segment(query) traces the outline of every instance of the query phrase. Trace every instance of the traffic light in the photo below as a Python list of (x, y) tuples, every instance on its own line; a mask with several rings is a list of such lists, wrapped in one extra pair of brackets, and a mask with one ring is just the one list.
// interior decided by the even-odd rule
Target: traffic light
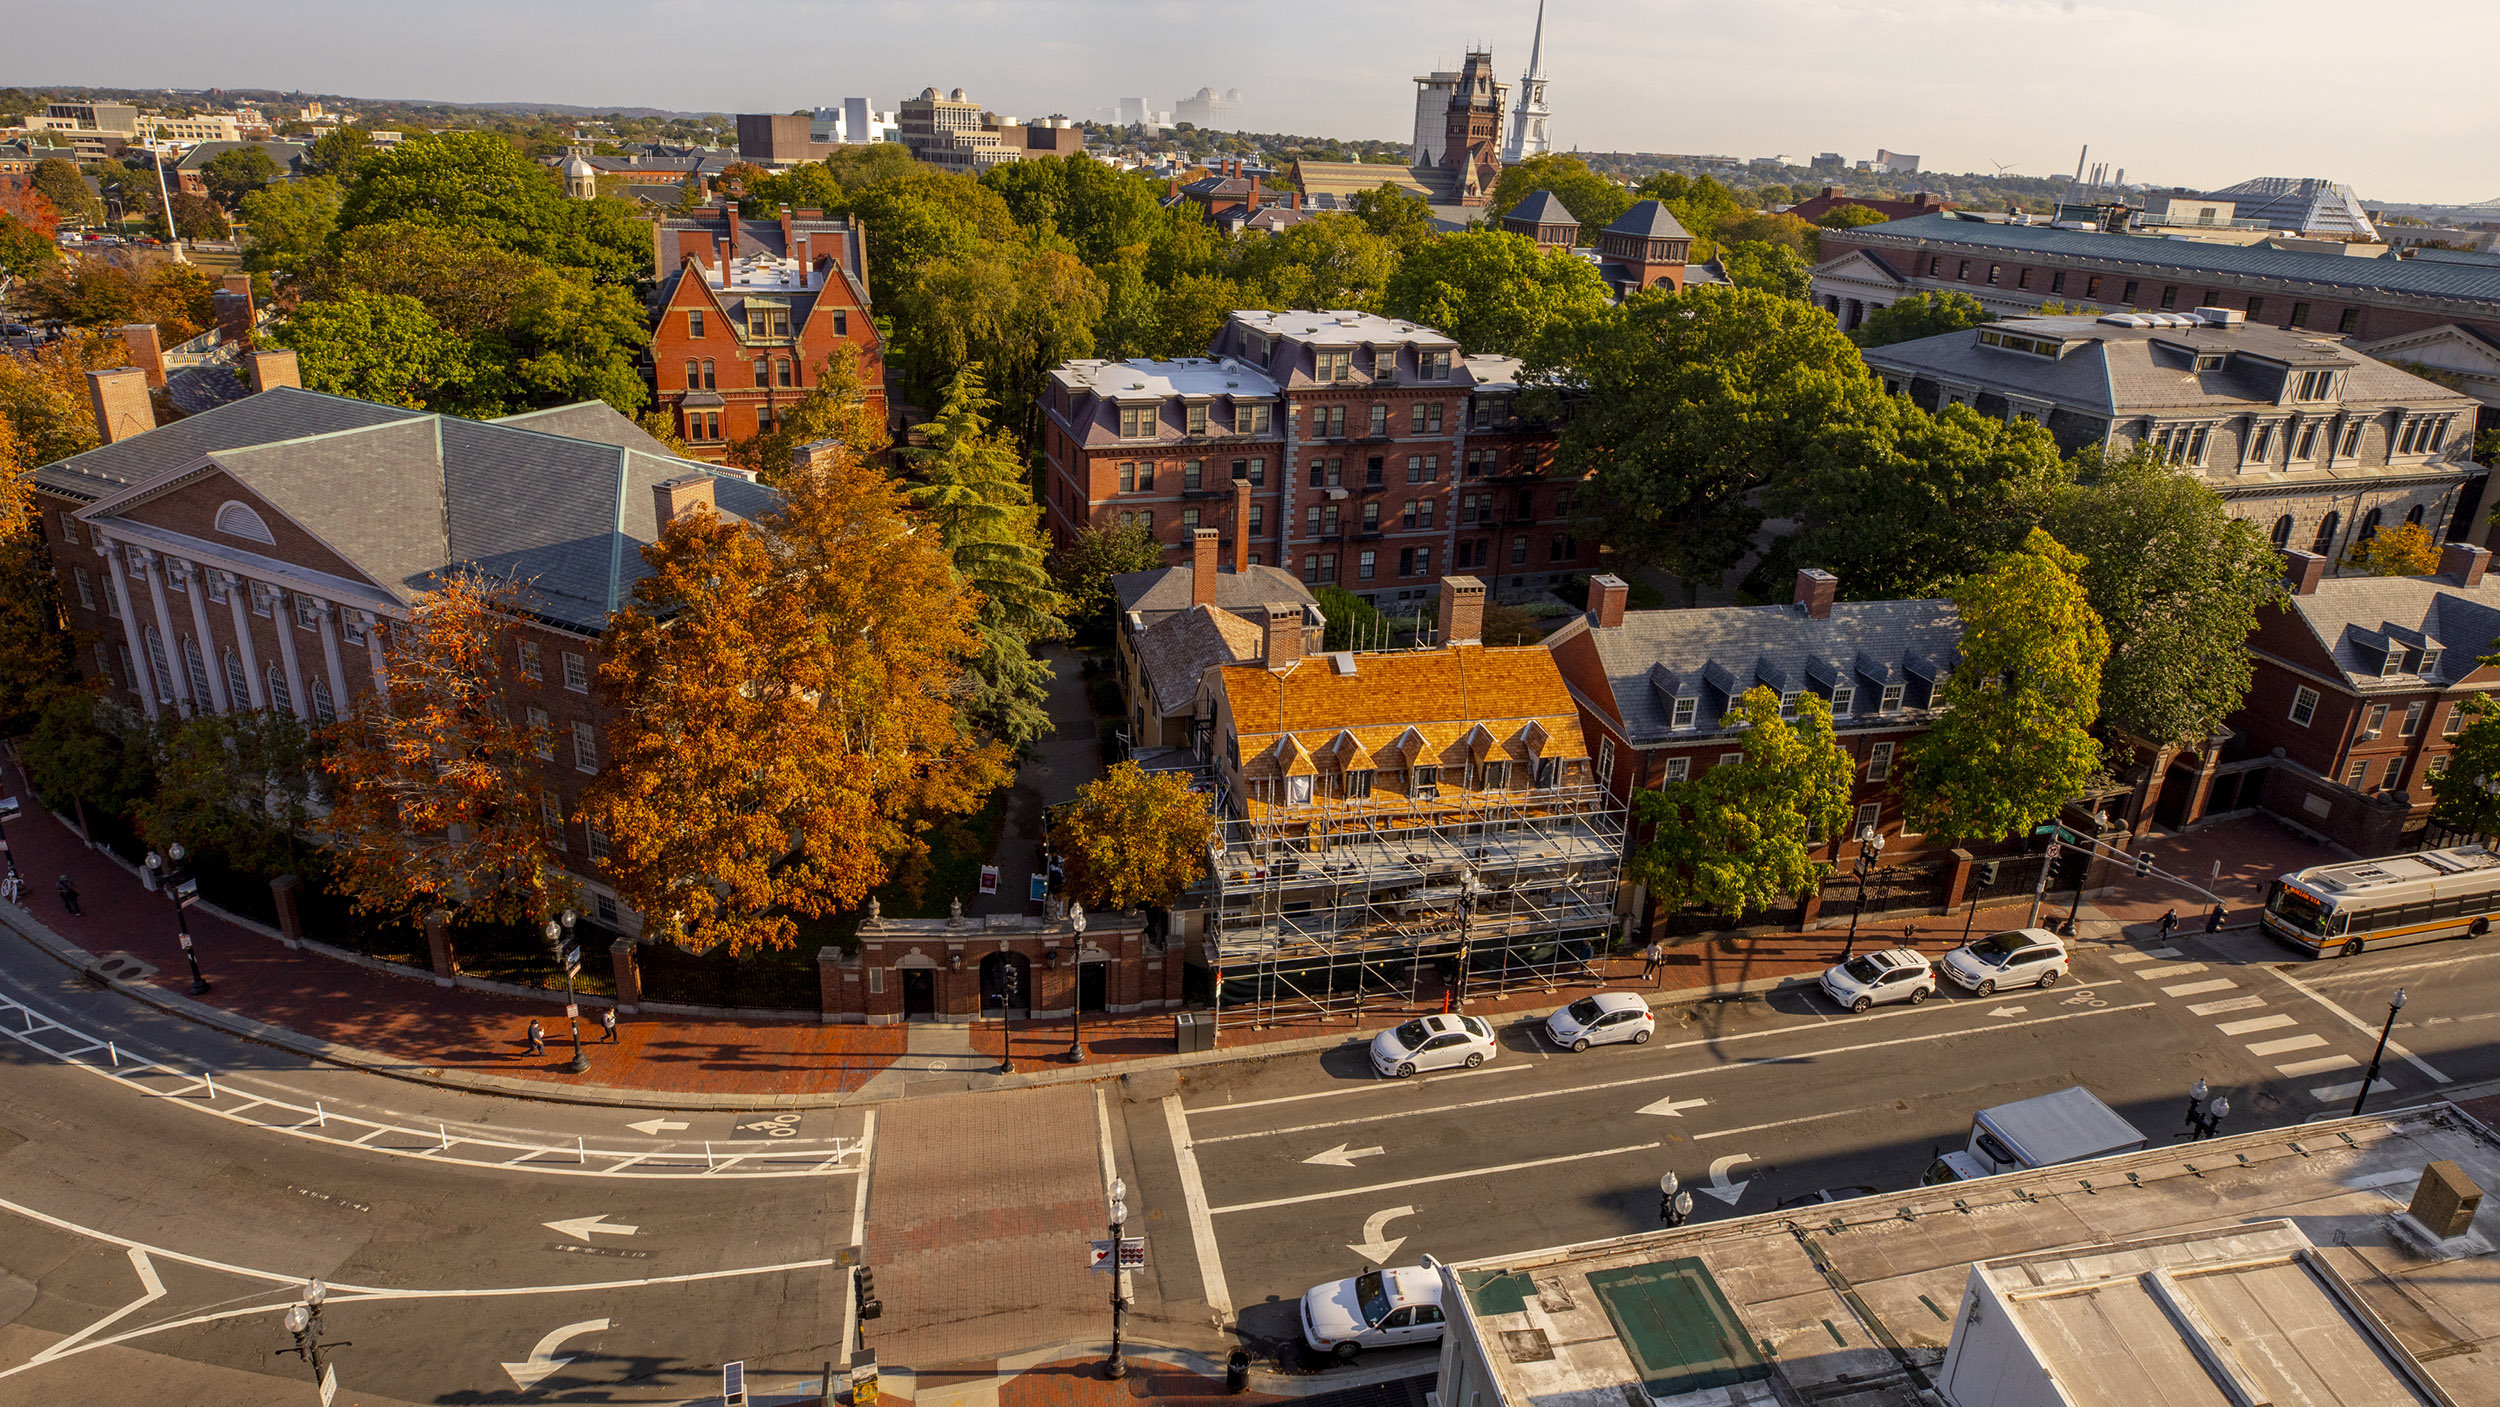
[(1999, 861), (1991, 860), (1979, 865), (1977, 871), (1979, 882), (1984, 886), (1991, 886), (1996, 883), (1999, 871)]
[(854, 1271), (854, 1287), (858, 1319), (863, 1322), (880, 1318), (883, 1305), (876, 1295), (872, 1268), (861, 1266)]
[(2148, 876), (2152, 873), (2154, 865), (2154, 856), (2149, 852), (2141, 852), (2135, 858), (2134, 874), (2138, 877)]

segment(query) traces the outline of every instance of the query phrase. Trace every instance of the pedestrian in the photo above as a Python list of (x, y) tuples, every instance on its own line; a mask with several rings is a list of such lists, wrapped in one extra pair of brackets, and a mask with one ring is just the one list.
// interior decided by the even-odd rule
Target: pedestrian
[(0, 878), (0, 899), (12, 903), (21, 903), (23, 886), (21, 877), (12, 867), (4, 878)]
[(605, 1043), (615, 1043), (617, 1039), (617, 1019), (615, 1007), (603, 1008), (601, 1015)]
[(1644, 965), (1641, 976), (1644, 981), (1654, 977), (1662, 967), (1664, 954), (1662, 943), (1654, 938), (1642, 950)]
[(2166, 911), (2159, 921), (2159, 936), (2166, 941), (2172, 936), (2178, 924), (2178, 917), (2175, 906)]
[(527, 1037), (531, 1055), (535, 1057), (543, 1057), (546, 1052), (543, 1030), (539, 1020), (533, 1017), (528, 1024)]
[(68, 874), (64, 873), (58, 881), (57, 890), (66, 911), (71, 917), (83, 917), (76, 888)]
[(2203, 931), (2208, 934), (2218, 933), (2225, 922), (2226, 912), (2224, 905), (2217, 903), (2207, 920)]

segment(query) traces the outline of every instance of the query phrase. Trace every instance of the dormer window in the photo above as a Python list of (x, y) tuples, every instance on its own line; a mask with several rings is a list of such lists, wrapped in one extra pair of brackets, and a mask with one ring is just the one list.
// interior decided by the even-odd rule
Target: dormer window
[(1159, 407), (1152, 405), (1121, 405), (1119, 409), (1121, 438), (1128, 439), (1148, 438), (1156, 433)]
[(1781, 691), (1779, 698), (1779, 706), (1780, 716), (1784, 719), (1792, 719), (1796, 717), (1800, 691), (1793, 689)]
[(1902, 706), (1904, 691), (1904, 684), (1897, 682), (1884, 684), (1879, 703), (1879, 714), (1891, 714), (1899, 712)]
[(1236, 432), (1243, 434), (1264, 434), (1270, 432), (1272, 423), (1272, 406), (1264, 401), (1239, 405), (1236, 410)]
[(1202, 436), (1208, 433), (1208, 406), (1202, 402), (1189, 403), (1185, 408), (1186, 434), (1193, 436)]
[(2431, 646), (2421, 650), (2416, 666), (2412, 672), (2425, 677), (2434, 676), (2438, 672), (2441, 656), (2441, 646)]
[(1428, 351), (1417, 354), (1418, 378), (1429, 381), (1448, 380), (1451, 367), (1451, 354), (1447, 351)]
[(1350, 379), (1352, 372), (1352, 351), (1348, 349), (1334, 350), (1319, 350), (1314, 353), (1314, 380), (1322, 382), (1342, 382)]
[(1695, 696), (1674, 699), (1671, 716), (1671, 727), (1678, 730), (1689, 729), (1695, 726), (1697, 718), (1698, 700)]
[(2195, 369), (2200, 372), (2218, 371), (2223, 368), (2225, 359), (2223, 354), (2216, 352), (2198, 353), (2195, 360)]
[(1855, 686), (1841, 682), (1833, 687), (1830, 697), (1830, 708), (1835, 718), (1848, 717), (1854, 706)]
[(2310, 370), (2300, 372), (2296, 383), (2294, 399), (2301, 401), (2321, 401), (2329, 398), (2334, 384), (2335, 373), (2331, 370)]

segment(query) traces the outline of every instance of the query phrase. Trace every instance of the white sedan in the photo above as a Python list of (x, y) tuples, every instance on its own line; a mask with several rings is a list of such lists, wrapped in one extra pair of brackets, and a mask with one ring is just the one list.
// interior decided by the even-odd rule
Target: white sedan
[(1357, 1276), (1313, 1287), (1302, 1297), (1300, 1315), (1303, 1338), (1312, 1350), (1349, 1362), (1366, 1348), (1389, 1348), (1439, 1341), (1445, 1330), (1441, 1278), (1435, 1261), (1427, 1255), (1419, 1266), (1367, 1271)]
[(1647, 1042), (1655, 1032), (1655, 1017), (1641, 996), (1628, 992), (1602, 992), (1580, 999), (1552, 1013), (1544, 1024), (1546, 1037), (1556, 1045), (1578, 1053), (1593, 1044), (1624, 1042), (1638, 1044)]
[(1404, 1078), (1421, 1071), (1463, 1066), (1474, 1069), (1500, 1050), (1489, 1025), (1479, 1018), (1447, 1014), (1438, 1014), (1411, 1020), (1376, 1036), (1370, 1047), (1370, 1061), (1383, 1077)]

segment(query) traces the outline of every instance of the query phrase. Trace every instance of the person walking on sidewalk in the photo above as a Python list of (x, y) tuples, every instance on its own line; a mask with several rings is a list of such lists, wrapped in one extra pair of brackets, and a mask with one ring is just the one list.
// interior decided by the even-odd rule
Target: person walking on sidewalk
[(2159, 937), (2164, 940), (2171, 938), (2178, 925), (2178, 916), (2175, 906), (2165, 911), (2159, 922)]
[(603, 1039), (605, 1043), (615, 1043), (617, 1039), (617, 1017), (614, 1007), (609, 1007), (602, 1010), (601, 1021), (604, 1033)]
[(1652, 980), (1662, 967), (1664, 954), (1662, 943), (1654, 938), (1642, 950), (1644, 965), (1641, 975), (1642, 980)]
[(530, 1049), (529, 1053), (534, 1057), (542, 1057), (547, 1053), (541, 1024), (538, 1019), (532, 1018), (528, 1025), (526, 1037)]
[(83, 917), (76, 888), (68, 874), (64, 872), (58, 881), (57, 890), (66, 911), (71, 917)]
[(2226, 910), (2224, 905), (2217, 903), (2205, 923), (2204, 930), (2205, 934), (2214, 934), (2219, 932), (2225, 922)]

